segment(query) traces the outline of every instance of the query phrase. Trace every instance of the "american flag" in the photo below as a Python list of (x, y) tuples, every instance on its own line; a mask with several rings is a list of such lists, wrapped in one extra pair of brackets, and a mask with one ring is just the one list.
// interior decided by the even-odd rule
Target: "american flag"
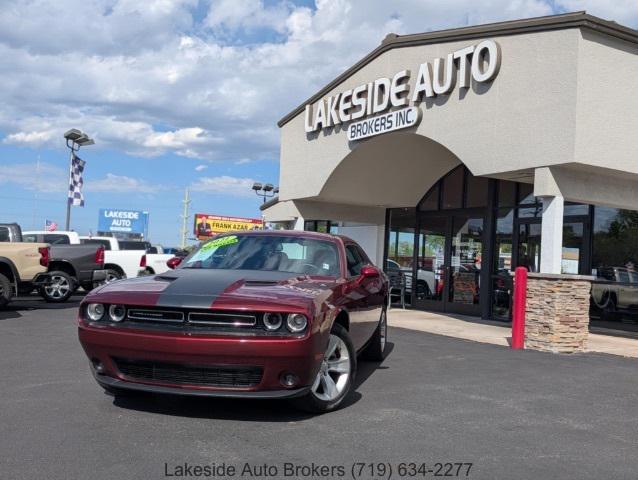
[(47, 220), (45, 222), (45, 230), (51, 232), (56, 230), (58, 226), (58, 225), (55, 221)]
[(70, 179), (68, 199), (68, 203), (73, 206), (84, 206), (84, 200), (82, 192), (83, 182), (82, 176), (85, 164), (85, 162), (77, 156), (73, 154), (70, 170)]

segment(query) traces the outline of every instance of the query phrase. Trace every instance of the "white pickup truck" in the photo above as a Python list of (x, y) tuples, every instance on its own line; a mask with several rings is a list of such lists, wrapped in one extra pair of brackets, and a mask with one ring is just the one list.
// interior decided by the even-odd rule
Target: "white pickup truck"
[(140, 275), (149, 275), (163, 273), (169, 269), (166, 262), (175, 255), (164, 253), (161, 246), (153, 246), (148, 242), (129, 240), (121, 240), (111, 237), (81, 236), (79, 240), (83, 243), (99, 243), (105, 247), (105, 269), (107, 269), (107, 282), (122, 278), (131, 278)]
[(84, 236), (80, 236), (79, 239), (82, 244), (99, 244), (104, 246), (105, 250), (104, 268), (107, 270), (107, 277), (106, 282), (117, 280), (123, 278), (133, 278), (138, 276), (143, 257), (146, 253), (147, 244), (143, 242), (135, 242), (123, 241), (121, 246), (117, 238), (112, 237)]

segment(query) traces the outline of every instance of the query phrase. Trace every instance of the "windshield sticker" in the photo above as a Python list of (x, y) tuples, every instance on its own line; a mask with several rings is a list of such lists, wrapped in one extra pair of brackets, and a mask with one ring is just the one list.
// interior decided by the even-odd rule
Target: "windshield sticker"
[(239, 240), (237, 236), (231, 235), (232, 236), (227, 236), (216, 239), (211, 241), (207, 243), (201, 247), (200, 251), (207, 251), (214, 248), (218, 248), (224, 246), (232, 245), (238, 243)]

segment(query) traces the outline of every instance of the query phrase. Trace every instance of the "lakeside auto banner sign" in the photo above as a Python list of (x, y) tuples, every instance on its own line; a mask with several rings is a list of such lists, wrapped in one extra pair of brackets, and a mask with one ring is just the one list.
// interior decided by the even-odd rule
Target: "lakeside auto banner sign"
[(140, 211), (112, 209), (99, 209), (98, 232), (113, 232), (126, 233), (143, 234), (146, 238), (146, 234), (148, 227), (148, 212)]
[(262, 219), (238, 217), (232, 217), (216, 215), (200, 214), (195, 214), (194, 234), (199, 240), (204, 241), (217, 234), (232, 231), (245, 231), (249, 230), (262, 229)]

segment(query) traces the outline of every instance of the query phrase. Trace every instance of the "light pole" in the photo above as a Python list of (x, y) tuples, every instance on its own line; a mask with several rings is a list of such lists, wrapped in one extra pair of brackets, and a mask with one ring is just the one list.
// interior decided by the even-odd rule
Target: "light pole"
[(252, 187), (252, 191), (253, 189), (257, 195), (263, 197), (263, 203), (265, 203), (267, 198), (271, 198), (279, 193), (279, 188), (274, 186), (269, 183), (263, 185), (260, 183), (254, 183)]
[[(253, 184), (252, 189), (259, 196), (263, 197), (263, 203), (265, 203), (267, 198), (271, 198), (279, 193), (279, 187), (276, 187), (269, 183), (265, 184), (259, 183), (258, 182)], [(265, 218), (262, 214), (262, 229), (265, 229)]]
[[(79, 151), (80, 147), (92, 145), (96, 142), (86, 134), (77, 129), (70, 129), (63, 135), (66, 140), (66, 146), (70, 149), (70, 153), (69, 176), (71, 176), (73, 165), (73, 160), (75, 152)], [(65, 230), (69, 232), (70, 228), (71, 199), (67, 197), (66, 224)]]

